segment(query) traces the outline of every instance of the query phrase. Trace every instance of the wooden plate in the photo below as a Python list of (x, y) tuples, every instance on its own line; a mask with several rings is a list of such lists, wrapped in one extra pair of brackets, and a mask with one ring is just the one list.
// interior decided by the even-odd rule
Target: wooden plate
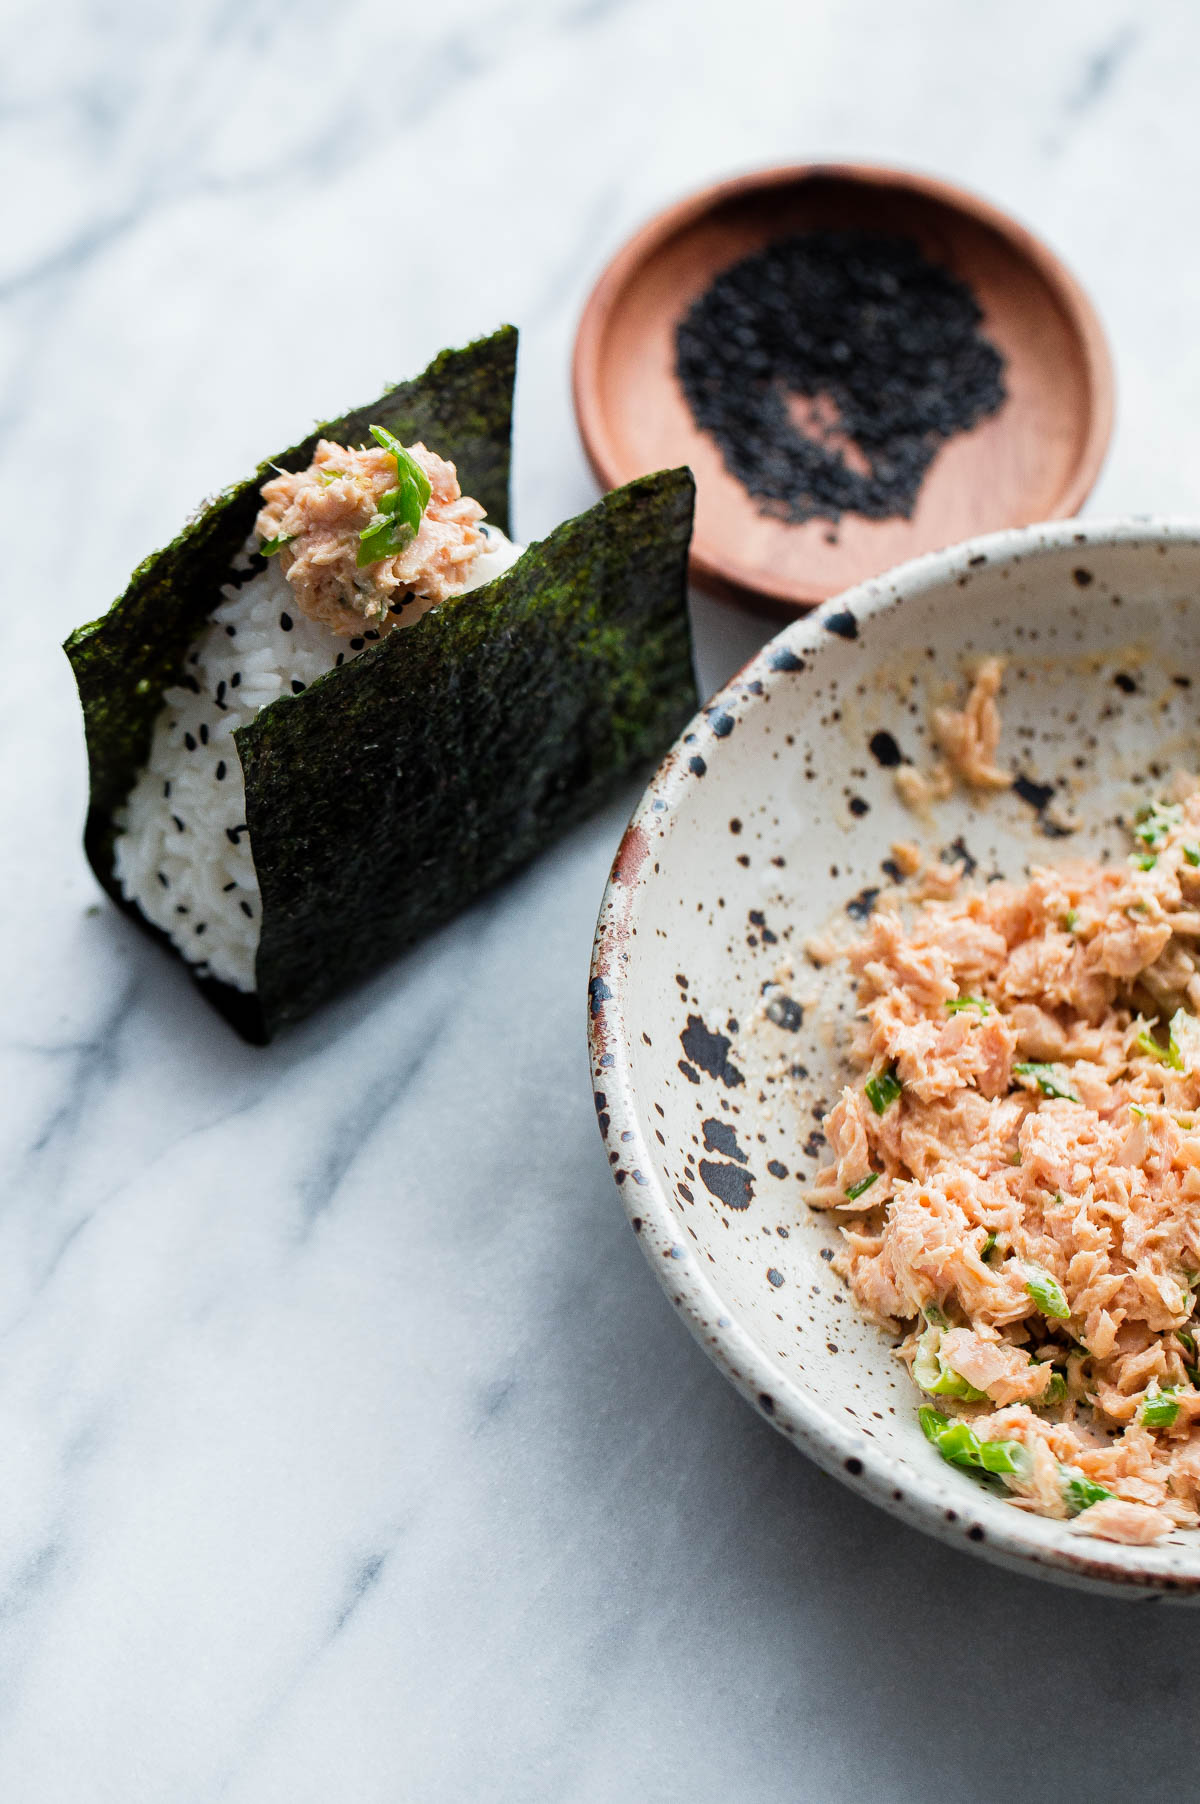
[[(909, 558), (982, 532), (1074, 515), (1095, 483), (1112, 430), (1112, 366), (1100, 322), (1085, 294), (1052, 252), (1025, 229), (976, 197), (935, 179), (868, 166), (814, 165), (769, 170), (714, 186), (658, 215), (617, 254), (590, 295), (576, 338), (573, 377), (577, 419), (591, 465), (606, 488), (663, 466), (690, 463), (699, 485), (690, 574), (698, 585), (729, 600), (784, 612), (800, 611)], [(674, 372), (674, 333), (680, 319), (717, 273), (772, 239), (797, 230), (854, 227), (903, 236), (970, 284), (984, 312), (983, 332), (1005, 356), (1007, 401), (996, 415), (945, 443), (928, 470), (911, 519), (784, 522), (761, 513), (757, 502), (726, 470), (715, 441), (697, 429)]]

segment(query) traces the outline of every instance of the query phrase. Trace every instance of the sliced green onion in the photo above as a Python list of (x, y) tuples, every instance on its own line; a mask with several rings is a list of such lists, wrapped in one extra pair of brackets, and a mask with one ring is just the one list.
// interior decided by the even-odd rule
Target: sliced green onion
[(1182, 823), (1183, 811), (1181, 804), (1167, 804), (1155, 802), (1142, 807), (1136, 815), (1132, 834), (1147, 847), (1157, 847), (1167, 836), (1172, 828)]
[(1137, 869), (1144, 871), (1148, 871), (1154, 868), (1157, 862), (1157, 855), (1152, 852), (1134, 856), (1132, 861)]
[(936, 1445), (942, 1431), (950, 1425), (948, 1418), (931, 1405), (923, 1405), (918, 1410), (918, 1419), (925, 1436)]
[(1149, 1030), (1143, 1030), (1136, 1038), (1135, 1045), (1140, 1051), (1173, 1070), (1182, 1071), (1184, 1066), (1178, 1045), (1172, 1033), (1165, 1047), (1153, 1038)]
[(1028, 1266), (1025, 1289), (1044, 1316), (1054, 1320), (1067, 1320), (1071, 1312), (1064, 1290), (1054, 1276), (1040, 1267)]
[(992, 1255), (996, 1250), (998, 1239), (997, 1231), (990, 1231), (985, 1240), (980, 1251), (980, 1258), (983, 1263), (989, 1263)]
[(1081, 1512), (1095, 1504), (1113, 1498), (1113, 1492), (1089, 1479), (1079, 1472), (1063, 1467), (1061, 1471), (1064, 1479), (1064, 1500), (1077, 1512)]
[(1190, 1330), (1183, 1328), (1175, 1330), (1176, 1337), (1195, 1360), (1196, 1354), (1196, 1344), (1194, 1336)]
[(872, 1171), (845, 1190), (844, 1195), (851, 1200), (855, 1200), (860, 1196), (876, 1182), (880, 1174)]
[(1063, 1088), (1057, 1078), (1051, 1065), (1036, 1060), (1013, 1064), (1012, 1069), (1015, 1075), (1033, 1077), (1045, 1096), (1067, 1100), (1078, 1103), (1080, 1099), (1069, 1090)]
[(864, 1091), (876, 1114), (881, 1116), (890, 1105), (902, 1095), (902, 1087), (896, 1076), (894, 1067), (889, 1067), (872, 1075), (864, 1084)]
[(926, 1321), (930, 1326), (943, 1327), (948, 1326), (948, 1320), (943, 1311), (935, 1304), (930, 1303), (923, 1306), (922, 1311)]
[(1130, 1112), (1138, 1119), (1144, 1121), (1149, 1119), (1148, 1111), (1142, 1106), (1135, 1104), (1130, 1104)]
[(325, 487), (331, 486), (334, 481), (343, 478), (345, 474), (343, 471), (333, 468), (327, 468), (317, 471), (319, 479)]
[(1065, 930), (1071, 932), (1077, 927), (1079, 917), (1077, 909), (1071, 907), (1065, 913), (1062, 920), (1062, 924)]
[(1200, 846), (1185, 842), (1182, 846), (1183, 856), (1189, 866), (1200, 867)]
[(986, 1393), (976, 1388), (943, 1360), (940, 1353), (941, 1327), (930, 1326), (921, 1337), (912, 1368), (912, 1375), (921, 1390), (927, 1394), (956, 1397), (964, 1401), (985, 1401)]
[(987, 999), (969, 995), (961, 995), (956, 998), (947, 1000), (944, 1005), (948, 1011), (955, 1013), (968, 1009), (977, 1009), (983, 1016), (991, 1012), (991, 1004)]
[(1147, 1393), (1138, 1416), (1142, 1424), (1148, 1427), (1169, 1427), (1174, 1424), (1179, 1414), (1179, 1405), (1175, 1397), (1175, 1386), (1167, 1390), (1157, 1390)]
[(1048, 1385), (1040, 1398), (1036, 1400), (1035, 1407), (1041, 1408), (1055, 1406), (1065, 1401), (1068, 1390), (1067, 1380), (1063, 1373), (1056, 1371), (1051, 1374)]
[(1012, 1474), (1025, 1481), (1032, 1475), (1033, 1461), (1029, 1451), (1020, 1441), (1002, 1440), (983, 1441), (979, 1443), (980, 1463), (985, 1471), (995, 1474)]
[(995, 1475), (1010, 1474), (1026, 1480), (1032, 1471), (1032, 1460), (1025, 1446), (1014, 1440), (982, 1441), (965, 1421), (951, 1422), (932, 1406), (922, 1406), (918, 1411), (918, 1419), (927, 1438), (947, 1462), (962, 1468), (980, 1471)]
[(286, 545), (292, 542), (298, 535), (280, 535), (265, 539), (260, 544), (258, 548), (260, 555), (266, 558), (273, 557)]
[(362, 568), (402, 551), (420, 529), (422, 515), (431, 495), (430, 483), (423, 469), (400, 442), (386, 429), (372, 424), (369, 429), (378, 444), (395, 459), (399, 485), (379, 497), (376, 512), (368, 526), (362, 530), (356, 557), (357, 566)]

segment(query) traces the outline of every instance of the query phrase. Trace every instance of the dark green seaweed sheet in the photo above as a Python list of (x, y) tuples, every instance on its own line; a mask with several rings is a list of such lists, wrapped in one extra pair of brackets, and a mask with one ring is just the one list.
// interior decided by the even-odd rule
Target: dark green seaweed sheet
[[(447, 918), (593, 808), (636, 762), (662, 749), (695, 706), (684, 593), (693, 488), (688, 471), (640, 479), (531, 548), (504, 577), (389, 637), (295, 697), (278, 700), (236, 736), (246, 775), (247, 821), (264, 902), (256, 996), (198, 976), (200, 988), (246, 1037), (259, 1043)], [(103, 619), (78, 630), (66, 643), (84, 710), (92, 787), (84, 849), (111, 899), (172, 951), (171, 943), (123, 897), (113, 875), (113, 818), (145, 760), (163, 691), (173, 681), (250, 533), (271, 463), (304, 468), (319, 436), (360, 443), (375, 420), (407, 442), (419, 437), (457, 464), (462, 485), (506, 531), (515, 330), (506, 329), (463, 350), (443, 353), (423, 375), (309, 436), (209, 503), (174, 542), (139, 566), (126, 593)]]
[(308, 1013), (316, 1004), (445, 920), (592, 810), (634, 765), (664, 750), (696, 708), (684, 587), (694, 492), (690, 471), (675, 470), (636, 480), (530, 548), (509, 572), (467, 596), (444, 604), (293, 697), (276, 701), (236, 736), (246, 776), (247, 821), (263, 896), (263, 919), (257, 969), (259, 1001), (267, 1033)]

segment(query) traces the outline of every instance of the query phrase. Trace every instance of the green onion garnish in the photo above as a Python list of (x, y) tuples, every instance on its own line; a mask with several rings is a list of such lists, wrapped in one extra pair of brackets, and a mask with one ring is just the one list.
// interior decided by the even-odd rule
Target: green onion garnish
[(855, 1200), (859, 1197), (876, 1182), (880, 1174), (872, 1171), (846, 1189), (844, 1193), (848, 1199)]
[(1073, 931), (1077, 925), (1079, 917), (1077, 909), (1070, 907), (1063, 916), (1062, 925), (1066, 931)]
[(1136, 1104), (1130, 1104), (1130, 1112), (1138, 1119), (1144, 1121), (1149, 1119), (1148, 1111), (1143, 1106)]
[(1078, 1513), (1097, 1503), (1114, 1497), (1113, 1492), (1089, 1479), (1082, 1474), (1065, 1467), (1061, 1468), (1064, 1479), (1064, 1491), (1065, 1501)]
[(1076, 1095), (1061, 1086), (1055, 1075), (1052, 1065), (1036, 1061), (1015, 1063), (1012, 1067), (1014, 1074), (1034, 1078), (1042, 1092), (1047, 1097), (1067, 1100), (1078, 1103), (1079, 1099)]
[(1150, 1427), (1168, 1427), (1174, 1424), (1179, 1414), (1179, 1404), (1175, 1399), (1174, 1386), (1167, 1390), (1148, 1391), (1139, 1413), (1141, 1424)]
[(1035, 1407), (1041, 1408), (1056, 1406), (1065, 1400), (1068, 1390), (1067, 1379), (1063, 1373), (1056, 1371), (1051, 1374), (1048, 1385), (1040, 1398), (1036, 1400)]
[(1182, 1071), (1184, 1067), (1179, 1047), (1173, 1034), (1169, 1035), (1168, 1044), (1164, 1046), (1154, 1039), (1148, 1028), (1138, 1034), (1135, 1044), (1140, 1051), (1173, 1070)]
[(1200, 866), (1200, 846), (1185, 842), (1182, 846), (1183, 855), (1187, 863), (1191, 866), (1196, 867)]
[(944, 1005), (948, 1011), (955, 1013), (968, 1009), (977, 1009), (983, 1016), (991, 1012), (991, 1005), (987, 999), (969, 995), (962, 995), (956, 998), (946, 1001)]
[(940, 1356), (941, 1328), (932, 1325), (921, 1337), (912, 1366), (912, 1375), (921, 1390), (929, 1395), (950, 1396), (973, 1402), (986, 1400), (986, 1393), (974, 1386), (946, 1363)]
[(399, 486), (379, 496), (376, 512), (368, 526), (361, 532), (356, 559), (357, 566), (362, 568), (402, 551), (419, 530), (422, 515), (431, 495), (430, 483), (423, 469), (399, 441), (386, 429), (372, 424), (369, 429), (376, 442), (395, 459)]
[(990, 1231), (987, 1236), (980, 1250), (980, 1258), (983, 1263), (989, 1263), (992, 1255), (996, 1249), (998, 1240), (997, 1231)]
[(1183, 1328), (1175, 1330), (1176, 1337), (1195, 1360), (1196, 1355), (1196, 1344), (1194, 1336), (1190, 1330)]
[(266, 558), (276, 555), (284, 546), (293, 541), (298, 535), (281, 535), (263, 540), (258, 547), (259, 554)]
[(889, 1067), (872, 1075), (866, 1082), (864, 1086), (865, 1093), (877, 1115), (882, 1115), (890, 1105), (902, 1095), (902, 1087), (896, 1076), (894, 1067)]
[(1069, 1318), (1071, 1311), (1063, 1289), (1053, 1275), (1041, 1268), (1031, 1266), (1026, 1268), (1027, 1272), (1025, 1290), (1045, 1317), (1055, 1320), (1065, 1320)]
[(918, 1419), (926, 1437), (949, 1463), (963, 1468), (978, 1470), (992, 1474), (1012, 1474), (1024, 1480), (1032, 1471), (1032, 1459), (1024, 1445), (1014, 1440), (982, 1441), (966, 1422), (952, 1422), (931, 1406), (922, 1406), (918, 1411)]
[(1134, 856), (1133, 862), (1138, 870), (1148, 871), (1154, 868), (1157, 862), (1157, 855), (1153, 853), (1149, 853)]
[(1172, 828), (1182, 822), (1183, 810), (1181, 804), (1167, 804), (1155, 802), (1142, 807), (1136, 815), (1132, 834), (1147, 847), (1156, 847), (1165, 839)]

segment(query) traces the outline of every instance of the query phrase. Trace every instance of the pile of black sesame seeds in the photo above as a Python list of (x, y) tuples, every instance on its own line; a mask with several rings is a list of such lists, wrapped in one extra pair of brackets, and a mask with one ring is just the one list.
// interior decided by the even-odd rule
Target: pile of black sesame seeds
[(848, 511), (871, 519), (910, 516), (927, 469), (942, 442), (999, 410), (1005, 398), (1002, 355), (978, 332), (982, 313), (968, 285), (925, 258), (909, 240), (850, 231), (817, 231), (777, 240), (721, 273), (686, 313), (676, 332), (677, 373), (697, 424), (715, 438), (729, 472), (772, 513), (795, 523), (817, 517), (836, 520)]

